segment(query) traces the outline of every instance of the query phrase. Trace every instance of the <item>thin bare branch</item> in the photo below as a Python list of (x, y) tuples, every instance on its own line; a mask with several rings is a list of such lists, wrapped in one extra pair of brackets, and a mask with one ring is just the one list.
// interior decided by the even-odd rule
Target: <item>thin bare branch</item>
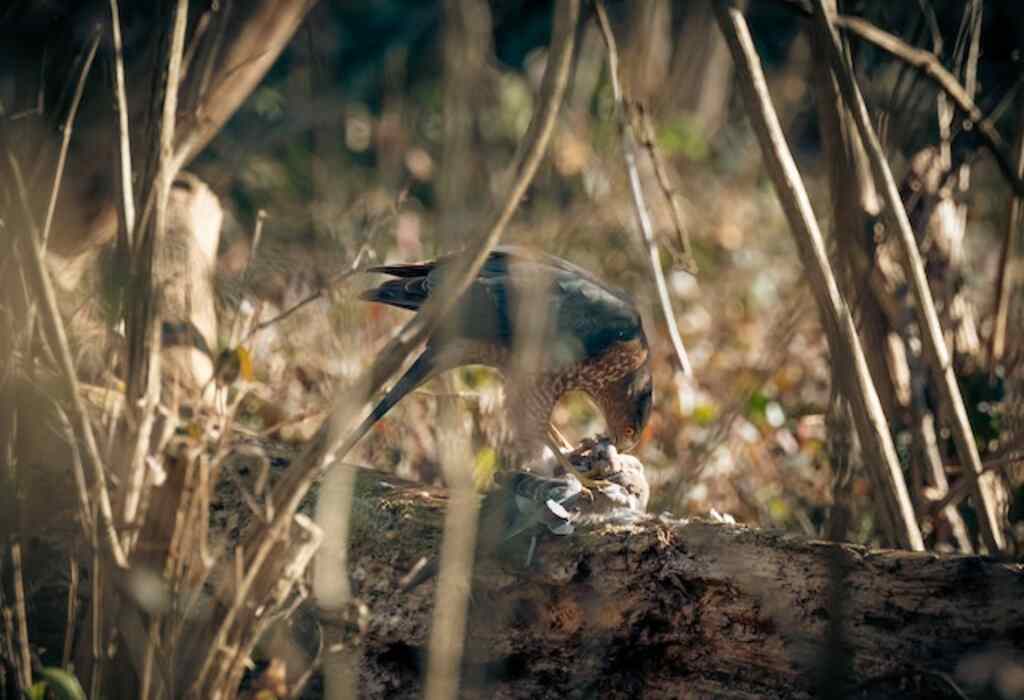
[(459, 673), (465, 641), (469, 593), (471, 589), (473, 556), (477, 538), (477, 518), (481, 498), (474, 491), (470, 472), (467, 468), (464, 454), (460, 463), (450, 466), (465, 471), (463, 483), (452, 490), (445, 518), (444, 533), (440, 549), (438, 577), (435, 593), (435, 606), (432, 618), (426, 688), (423, 696), (428, 700), (445, 700), (458, 697)]
[(204, 11), (197, 22), (194, 30), (192, 34), (191, 41), (183, 57), (182, 64), (182, 75), (189, 76), (193, 62), (206, 34), (209, 29), (214, 11), (220, 9), (220, 5), (212, 5), (211, 9)]
[[(83, 448), (83, 455), (93, 477), (102, 523), (112, 555), (118, 566), (126, 567), (126, 558), (116, 534), (110, 497), (106, 479), (106, 468), (101, 460), (90, 420), (81, 394), (67, 337), (57, 304), (55, 293), (34, 228), (27, 227), (23, 239), (29, 252), (28, 259), (29, 274), (39, 302), (41, 319), (46, 339), (56, 356), (58, 367), (72, 411), (72, 420), (77, 444)], [(28, 198), (17, 162), (12, 155), (8, 154), (10, 164), (21, 198), (27, 203)]]
[[(14, 641), (17, 636), (14, 625), (13, 612), (10, 607), (4, 604), (5, 602), (3, 592), (4, 587), (0, 586), (0, 614), (3, 620), (3, 633), (0, 637), (0, 642), (3, 646), (2, 652), (7, 662), (15, 668), (16, 684), (22, 685), (23, 681), (20, 669), (19, 655), (14, 646)], [(0, 566), (0, 573), (2, 573), (2, 566)]]
[(248, 280), (251, 274), (253, 262), (257, 254), (261, 240), (263, 227), (267, 217), (267, 213), (265, 209), (259, 209), (257, 213), (252, 242), (249, 252), (246, 267), (243, 273), (243, 279)]
[[(1002, 360), (1006, 350), (1007, 333), (1011, 293), (1014, 287), (1014, 281), (1010, 271), (1018, 255), (1018, 241), (1024, 207), (1024, 201), (1019, 194), (1014, 193), (1010, 199), (1008, 216), (1001, 249), (996, 291), (996, 299), (993, 329), (990, 339), (989, 356), (990, 365), (993, 371)], [(1019, 129), (1015, 150), (1016, 163), (1015, 172), (1024, 179), (1024, 129)], [(1024, 100), (1019, 100), (1020, 105), (1019, 114), (1024, 116)]]
[(240, 33), (232, 38), (221, 56), (220, 43), (224, 36), (229, 11), (235, 9), (228, 3), (221, 9), (224, 14), (217, 32), (213, 32), (214, 44), (209, 55), (210, 62), (204, 67), (196, 102), (184, 119), (174, 157), (175, 169), (179, 169), (189, 162), (213, 137), (249, 94), (280, 54), (311, 7), (315, 4), (314, 0), (263, 0), (258, 4), (246, 4), (245, 10), (249, 15)]
[(181, 72), (185, 38), (188, 16), (188, 0), (178, 0), (175, 12), (168, 58), (167, 73), (167, 83), (164, 95), (160, 128), (159, 162), (157, 171), (158, 191), (155, 238), (162, 238), (166, 225), (166, 214), (167, 202), (172, 184), (179, 167), (174, 161), (174, 149), (177, 107), (182, 76)]
[[(259, 332), (282, 321), (314, 301), (326, 297), (331, 290), (353, 276), (366, 271), (368, 267), (361, 264), (364, 258), (371, 250), (371, 242), (385, 227), (375, 222), (369, 235), (360, 248), (349, 268), (331, 278), (320, 288), (271, 319), (264, 321), (259, 321), (259, 313), (253, 316), (251, 327), (245, 334), (238, 344), (243, 345)], [(262, 222), (258, 214), (249, 258), (243, 278), (243, 286), (247, 288), (262, 232)], [(406, 193), (402, 192), (399, 196), (389, 217), (395, 215), (404, 201)]]
[(17, 624), (18, 662), (20, 676), (23, 689), (27, 692), (32, 687), (32, 675), (31, 650), (29, 645), (27, 612), (22, 561), (21, 545), (19, 541), (13, 541), (10, 547), (13, 572), (13, 584), (15, 600), (15, 612)]
[[(968, 212), (966, 198), (970, 185), (971, 166), (967, 159), (956, 167), (952, 148), (954, 137), (963, 128), (961, 123), (954, 130), (953, 122), (956, 112), (947, 93), (940, 91), (937, 101), (937, 110), (941, 140), (939, 150), (942, 166), (951, 173), (957, 172), (957, 234), (944, 234), (954, 240), (958, 234), (961, 241), (966, 237)], [(918, 361), (915, 369), (917, 390), (912, 406), (916, 431), (930, 484), (937, 494), (942, 495), (949, 491), (949, 483), (939, 453), (934, 419), (924, 400), (923, 387), (927, 380)], [(961, 28), (954, 51), (956, 71), (962, 70), (965, 91), (973, 99), (976, 93), (982, 19), (982, 0), (972, 0), (964, 6)], [(955, 506), (948, 506), (943, 513), (962, 553), (973, 553), (973, 546), (966, 524)], [(916, 233), (921, 235), (941, 197), (941, 185), (935, 193), (929, 193), (929, 188), (922, 189), (911, 201), (924, 194), (935, 201), (925, 201), (921, 207), (920, 222), (914, 221)], [(947, 323), (964, 323), (951, 317), (959, 294), (951, 284), (936, 285), (946, 316)], [(943, 267), (947, 270), (933, 275), (933, 279), (950, 278), (955, 276), (948, 270), (958, 256), (951, 251)], [(908, 212), (915, 208), (908, 203)], [(912, 177), (912, 167), (906, 177)], [(950, 333), (953, 339), (959, 334)], [(962, 297), (959, 302), (967, 303)]]
[(203, 63), (193, 72), (193, 61), (190, 57), (187, 63), (193, 79), (193, 90), (186, 108), (190, 110), (199, 110), (199, 101), (205, 98), (211, 83), (214, 68), (220, 56), (232, 11), (232, 0), (225, 0), (220, 5), (210, 8), (215, 11), (214, 26), (208, 41), (204, 42), (195, 41), (194, 46), (198, 50), (202, 44)]
[(126, 92), (123, 49), (118, 0), (110, 0), (111, 21), (112, 25), (115, 98), (118, 116), (118, 152), (119, 158), (118, 181), (121, 198), (121, 205), (118, 209), (121, 228), (127, 244), (125, 251), (132, 250), (135, 221), (135, 206), (132, 173), (131, 151), (128, 122), (129, 117)]
[(255, 324), (239, 344), (243, 344), (249, 341), (253, 336), (269, 327), (281, 322), (314, 301), (326, 297), (330, 290), (353, 276), (367, 271), (369, 266), (361, 265), (362, 252), (349, 269), (335, 276), (322, 287), (270, 319)]
[[(425, 700), (454, 700), (459, 697), (460, 675), (463, 666), (472, 575), (477, 541), (480, 498), (475, 489), (472, 470), (473, 456), (463, 424), (457, 419), (455, 403), (449, 401), (439, 404), (439, 432), (445, 437), (438, 445), (438, 455), (451, 495), (440, 545), (438, 577), (430, 633), (424, 695)], [(459, 219), (470, 213), (481, 213), (481, 206), (465, 203), (476, 199), (479, 203), (481, 190), (474, 177), (473, 113), (480, 98), (472, 95), (484, 77), (481, 73), (491, 52), (492, 22), (487, 0), (449, 0), (445, 4), (446, 35), (445, 70), (447, 81), (445, 112), (445, 152), (449, 171), (444, 179), (443, 200), (448, 227), (457, 230), (460, 226)], [(565, 3), (554, 14), (549, 61), (557, 61), (556, 45), (567, 46), (570, 54), (578, 23), (578, 8)], [(520, 357), (530, 357), (537, 335), (526, 323), (517, 348)], [(528, 137), (522, 143), (528, 146), (532, 143)]]
[[(98, 527), (94, 527), (92, 540), (93, 546), (92, 568), (90, 572), (90, 599), (91, 604), (90, 617), (91, 622), (90, 631), (90, 656), (92, 663), (90, 671), (91, 677), (89, 698), (100, 698), (103, 684), (103, 670), (106, 656), (104, 646), (104, 587), (105, 579), (109, 574), (100, 555), (99, 547), (95, 546), (99, 539)], [(93, 523), (97, 522), (94, 516)]]
[(932, 53), (911, 46), (899, 38), (858, 17), (835, 16), (834, 25), (845, 29), (913, 66), (938, 85), (970, 119), (995, 159), (1001, 172), (1018, 196), (1024, 196), (1024, 178), (1017, 173), (1007, 145), (992, 121), (986, 117), (974, 102), (969, 93)]
[[(220, 689), (222, 696), (235, 691), (241, 683), (243, 674), (249, 669), (255, 645), (266, 636), (266, 632), (274, 620), (288, 617), (295, 604), (288, 604), (288, 598), (293, 590), (301, 587), (304, 574), (324, 540), (324, 532), (302, 513), (295, 515), (293, 531), (288, 540), (288, 550), (282, 554), (281, 569), (270, 597), (263, 605), (268, 610), (281, 611), (280, 616), (265, 614), (255, 617), (252, 630), (246, 630), (246, 634), (238, 648), (230, 674), (224, 677)], [(357, 604), (356, 618), (350, 621), (363, 634), (369, 618), (369, 609), (363, 604)], [(346, 629), (350, 636), (347, 642), (361, 645), (363, 641)]]
[[(181, 81), (181, 69), (188, 15), (188, 0), (178, 0), (175, 9), (167, 58), (167, 82), (164, 90), (159, 135), (159, 149), (156, 166), (155, 211), (152, 230), (139, 233), (144, 237), (142, 269), (140, 310), (127, 332), (136, 336), (136, 362), (129, 374), (128, 399), (143, 398), (141, 413), (138, 417), (136, 439), (127, 473), (128, 487), (124, 502), (125, 523), (133, 523), (136, 518), (146, 470), (145, 460), (149, 449), (152, 429), (160, 399), (160, 325), (156, 316), (157, 295), (161, 292), (156, 288), (153, 266), (164, 243), (168, 216), (167, 211), (171, 188), (178, 169), (174, 161), (174, 142), (178, 99)], [(145, 391), (141, 392), (135, 381), (145, 376)], [(125, 535), (129, 541), (135, 538), (131, 532)], [(147, 356), (145, 362), (141, 362), (139, 353)]]
[(79, 572), (79, 563), (77, 557), (73, 555), (69, 559), (69, 579), (67, 597), (67, 612), (66, 616), (64, 641), (61, 666), (65, 669), (69, 668), (71, 663), (77, 624), (80, 577)]
[(94, 35), (88, 51), (62, 131), (62, 141), (52, 187), (51, 194), (42, 231), (41, 248), (44, 254), (46, 251), (61, 183), (67, 160), (67, 156), (75, 119), (84, 91), (86, 81), (98, 48), (102, 34), (98, 26), (93, 31)]
[[(317, 552), (313, 568), (312, 587), (317, 605), (326, 619), (332, 635), (339, 636), (344, 635), (344, 618), (351, 612), (348, 606), (353, 601), (349, 582), (348, 545), (350, 537), (352, 503), (355, 480), (355, 470), (348, 468), (333, 469), (324, 479), (319, 495), (316, 512), (316, 524), (322, 531), (331, 533), (332, 541), (338, 544)], [(333, 646), (341, 648), (328, 650), (323, 656), (325, 697), (359, 697), (358, 645), (349, 644), (350, 640), (340, 639)], [(335, 618), (341, 618), (341, 624), (331, 624)]]
[(74, 430), (66, 412), (59, 402), (55, 402), (55, 409), (60, 420), (67, 442), (71, 450), (71, 463), (78, 501), (80, 523), (83, 529), (84, 539), (88, 541), (94, 525), (92, 521), (92, 504), (82, 462), (81, 453), (76, 440)]
[[(937, 497), (930, 506), (933, 513), (937, 514), (948, 508), (954, 508), (971, 494), (972, 488), (972, 483), (970, 479), (963, 478), (947, 491), (941, 494), (937, 494)], [(1024, 455), (1017, 453), (983, 462), (984, 472), (995, 474), (1004, 470), (1008, 465), (1024, 462)]]
[(826, 51), (845, 103), (849, 108), (865, 148), (879, 190), (886, 205), (886, 212), (903, 251), (903, 263), (913, 294), (926, 357), (939, 381), (939, 392), (951, 415), (953, 436), (961, 462), (968, 466), (967, 476), (975, 484), (974, 492), (983, 538), (990, 551), (994, 553), (1001, 551), (1005, 545), (992, 494), (982, 475), (982, 465), (936, 311), (914, 234), (901, 200), (898, 189), (850, 67), (842, 53), (839, 37), (831, 15), (820, 0), (815, 5), (815, 19), (831, 40), (826, 42)]
[(638, 223), (647, 252), (658, 295), (659, 300), (676, 356), (684, 375), (688, 377), (693, 377), (692, 368), (676, 322), (666, 281), (664, 275), (650, 217), (645, 200), (637, 165), (636, 138), (630, 120), (619, 77), (619, 61), (615, 38), (602, 1), (593, 0), (600, 28), (608, 50), (609, 70), (631, 192)]
[(651, 160), (657, 181), (664, 197), (669, 205), (672, 219), (683, 258), (682, 262), (685, 270), (691, 274), (696, 275), (698, 270), (697, 263), (693, 253), (689, 233), (683, 221), (682, 213), (673, 187), (669, 179), (667, 170), (657, 144), (653, 127), (651, 123), (649, 111), (644, 105), (637, 103), (634, 111), (640, 125), (641, 143), (647, 151)]

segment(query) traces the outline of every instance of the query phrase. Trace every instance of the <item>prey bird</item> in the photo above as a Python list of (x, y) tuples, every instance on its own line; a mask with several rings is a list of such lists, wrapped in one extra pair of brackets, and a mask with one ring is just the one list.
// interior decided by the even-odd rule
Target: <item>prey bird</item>
[[(507, 405), (514, 440), (513, 449), (526, 459), (539, 457), (551, 433), (550, 420), (553, 407), (566, 392), (577, 390), (588, 394), (603, 412), (613, 445), (624, 451), (635, 446), (650, 416), (653, 392), (649, 350), (640, 315), (632, 299), (625, 292), (609, 287), (581, 268), (559, 258), (517, 247), (501, 246), (492, 251), (478, 275), (441, 322), (420, 355), (371, 412), (355, 435), (357, 440), (406, 395), (441, 372), (465, 365), (483, 365), (497, 369), (505, 379)], [(416, 311), (433, 293), (443, 290), (444, 277), (454, 266), (457, 254), (428, 262), (379, 266), (369, 270), (394, 277), (361, 295), (362, 299)]]
[[(575, 532), (575, 523), (599, 518), (602, 522), (633, 523), (647, 511), (650, 491), (643, 464), (633, 456), (619, 453), (607, 437), (596, 440), (586, 438), (567, 460), (592, 482), (593, 490), (584, 486), (574, 472), (553, 478), (520, 470), (499, 475), (496, 488), (485, 497), (480, 512), (480, 548), (504, 555), (514, 554), (526, 539), (525, 566), (531, 565), (539, 538), (547, 535), (566, 536)], [(398, 584), (401, 591), (408, 592), (437, 575), (439, 560), (436, 556), (421, 558)]]

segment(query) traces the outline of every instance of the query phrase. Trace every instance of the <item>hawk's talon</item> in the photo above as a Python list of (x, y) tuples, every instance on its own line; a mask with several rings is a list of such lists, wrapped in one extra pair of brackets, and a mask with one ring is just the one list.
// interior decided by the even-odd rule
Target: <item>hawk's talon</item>
[(593, 503), (595, 499), (594, 491), (602, 492), (612, 486), (613, 482), (603, 479), (593, 479), (582, 475), (577, 471), (574, 470), (573, 474), (581, 484), (581, 493), (586, 494)]

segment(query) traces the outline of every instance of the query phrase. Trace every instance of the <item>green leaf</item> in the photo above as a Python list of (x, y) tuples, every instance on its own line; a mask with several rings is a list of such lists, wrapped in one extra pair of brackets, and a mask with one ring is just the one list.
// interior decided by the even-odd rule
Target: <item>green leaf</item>
[(670, 123), (661, 126), (656, 137), (658, 145), (669, 155), (680, 154), (693, 161), (702, 161), (707, 159), (710, 154), (710, 145), (698, 122), (691, 118), (682, 117)]
[(280, 118), (284, 114), (286, 101), (284, 95), (277, 90), (267, 87), (258, 88), (251, 96), (249, 104), (252, 110), (260, 116), (268, 120), (274, 121)]
[(747, 416), (752, 420), (759, 422), (763, 422), (765, 418), (767, 406), (769, 402), (769, 397), (760, 391), (755, 391), (750, 396), (747, 403)]
[(484, 447), (476, 454), (473, 472), (473, 479), (475, 487), (479, 492), (483, 492), (489, 489), (493, 483), (495, 475), (497, 471), (497, 454), (494, 449), (488, 447)]
[(710, 403), (701, 403), (694, 408), (693, 417), (697, 424), (703, 427), (707, 426), (714, 422), (719, 416), (719, 412), (718, 407)]
[(44, 680), (32, 687), (34, 693), (36, 687), (42, 685), (44, 694), (39, 696), (40, 699), (45, 698), (45, 689), (50, 689), (55, 700), (86, 700), (86, 695), (79, 681), (73, 674), (58, 667), (44, 667), (38, 674)]
[(46, 700), (46, 694), (48, 687), (47, 683), (44, 680), (36, 683), (28, 690), (23, 691), (23, 697), (27, 700)]

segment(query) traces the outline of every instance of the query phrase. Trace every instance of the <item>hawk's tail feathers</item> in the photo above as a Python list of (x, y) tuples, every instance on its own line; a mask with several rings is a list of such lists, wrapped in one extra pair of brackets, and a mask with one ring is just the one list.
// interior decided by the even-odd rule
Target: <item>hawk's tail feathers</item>
[(386, 304), (414, 311), (419, 309), (429, 295), (429, 290), (426, 277), (417, 277), (387, 281), (375, 288), (364, 291), (360, 294), (360, 298), (364, 300)]
[(360, 425), (350, 436), (347, 442), (337, 452), (337, 458), (341, 459), (372, 429), (374, 425), (408, 394), (434, 376), (440, 369), (436, 363), (434, 354), (428, 347), (417, 359), (394, 385), (380, 400)]
[(435, 262), (426, 262), (424, 263), (411, 263), (377, 266), (368, 268), (367, 272), (391, 275), (391, 276), (403, 278), (416, 277), (425, 277), (432, 271), (435, 266)]

